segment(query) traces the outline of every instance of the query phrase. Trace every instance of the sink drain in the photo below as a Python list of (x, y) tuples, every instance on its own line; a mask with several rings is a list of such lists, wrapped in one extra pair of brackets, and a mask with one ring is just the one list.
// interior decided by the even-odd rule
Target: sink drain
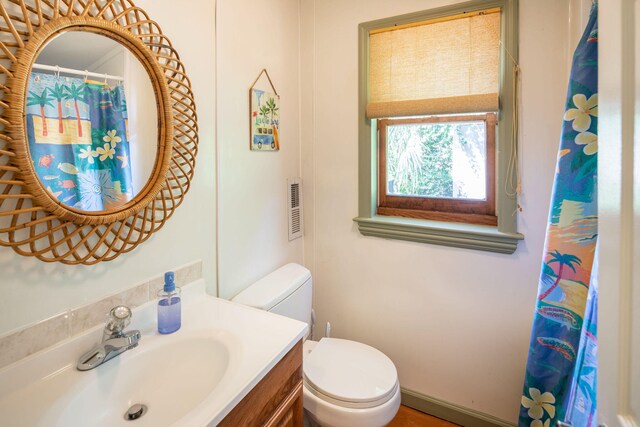
[(124, 415), (125, 420), (130, 421), (136, 420), (143, 416), (148, 410), (147, 406), (143, 404), (134, 404), (128, 409)]

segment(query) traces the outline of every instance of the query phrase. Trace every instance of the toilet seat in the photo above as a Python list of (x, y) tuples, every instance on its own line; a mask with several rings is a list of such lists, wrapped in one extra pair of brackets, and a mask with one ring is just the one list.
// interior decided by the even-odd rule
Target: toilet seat
[(398, 393), (399, 386), (395, 366), (389, 358), (377, 349), (355, 341), (331, 338), (323, 338), (320, 342), (313, 346), (313, 350), (305, 353), (303, 368), (304, 374), (304, 382), (309, 392), (323, 400), (341, 407), (361, 409), (377, 407), (386, 403)]

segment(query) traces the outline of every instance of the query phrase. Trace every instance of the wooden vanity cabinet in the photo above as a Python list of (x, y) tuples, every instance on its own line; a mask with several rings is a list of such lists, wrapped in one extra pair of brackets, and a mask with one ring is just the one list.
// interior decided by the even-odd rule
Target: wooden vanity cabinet
[(302, 427), (303, 421), (302, 343), (300, 340), (278, 363), (218, 425), (221, 427)]

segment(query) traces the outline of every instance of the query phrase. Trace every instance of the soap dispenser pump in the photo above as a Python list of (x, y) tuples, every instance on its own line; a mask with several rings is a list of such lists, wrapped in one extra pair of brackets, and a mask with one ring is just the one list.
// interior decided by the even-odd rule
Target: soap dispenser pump
[(174, 277), (174, 272), (167, 272), (165, 275), (165, 281), (163, 289), (158, 292), (158, 305), (157, 309), (158, 317), (158, 332), (161, 334), (169, 334), (178, 330), (181, 326), (181, 307), (180, 288), (175, 286)]

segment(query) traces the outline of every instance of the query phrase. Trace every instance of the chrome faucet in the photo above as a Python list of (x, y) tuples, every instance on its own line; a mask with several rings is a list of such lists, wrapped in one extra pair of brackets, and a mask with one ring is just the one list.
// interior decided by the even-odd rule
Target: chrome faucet
[(126, 351), (137, 346), (140, 338), (140, 332), (136, 330), (125, 332), (123, 330), (130, 322), (132, 314), (131, 310), (125, 306), (116, 306), (110, 310), (103, 334), (102, 342), (83, 355), (79, 360), (77, 364), (77, 369), (81, 371), (91, 370)]

